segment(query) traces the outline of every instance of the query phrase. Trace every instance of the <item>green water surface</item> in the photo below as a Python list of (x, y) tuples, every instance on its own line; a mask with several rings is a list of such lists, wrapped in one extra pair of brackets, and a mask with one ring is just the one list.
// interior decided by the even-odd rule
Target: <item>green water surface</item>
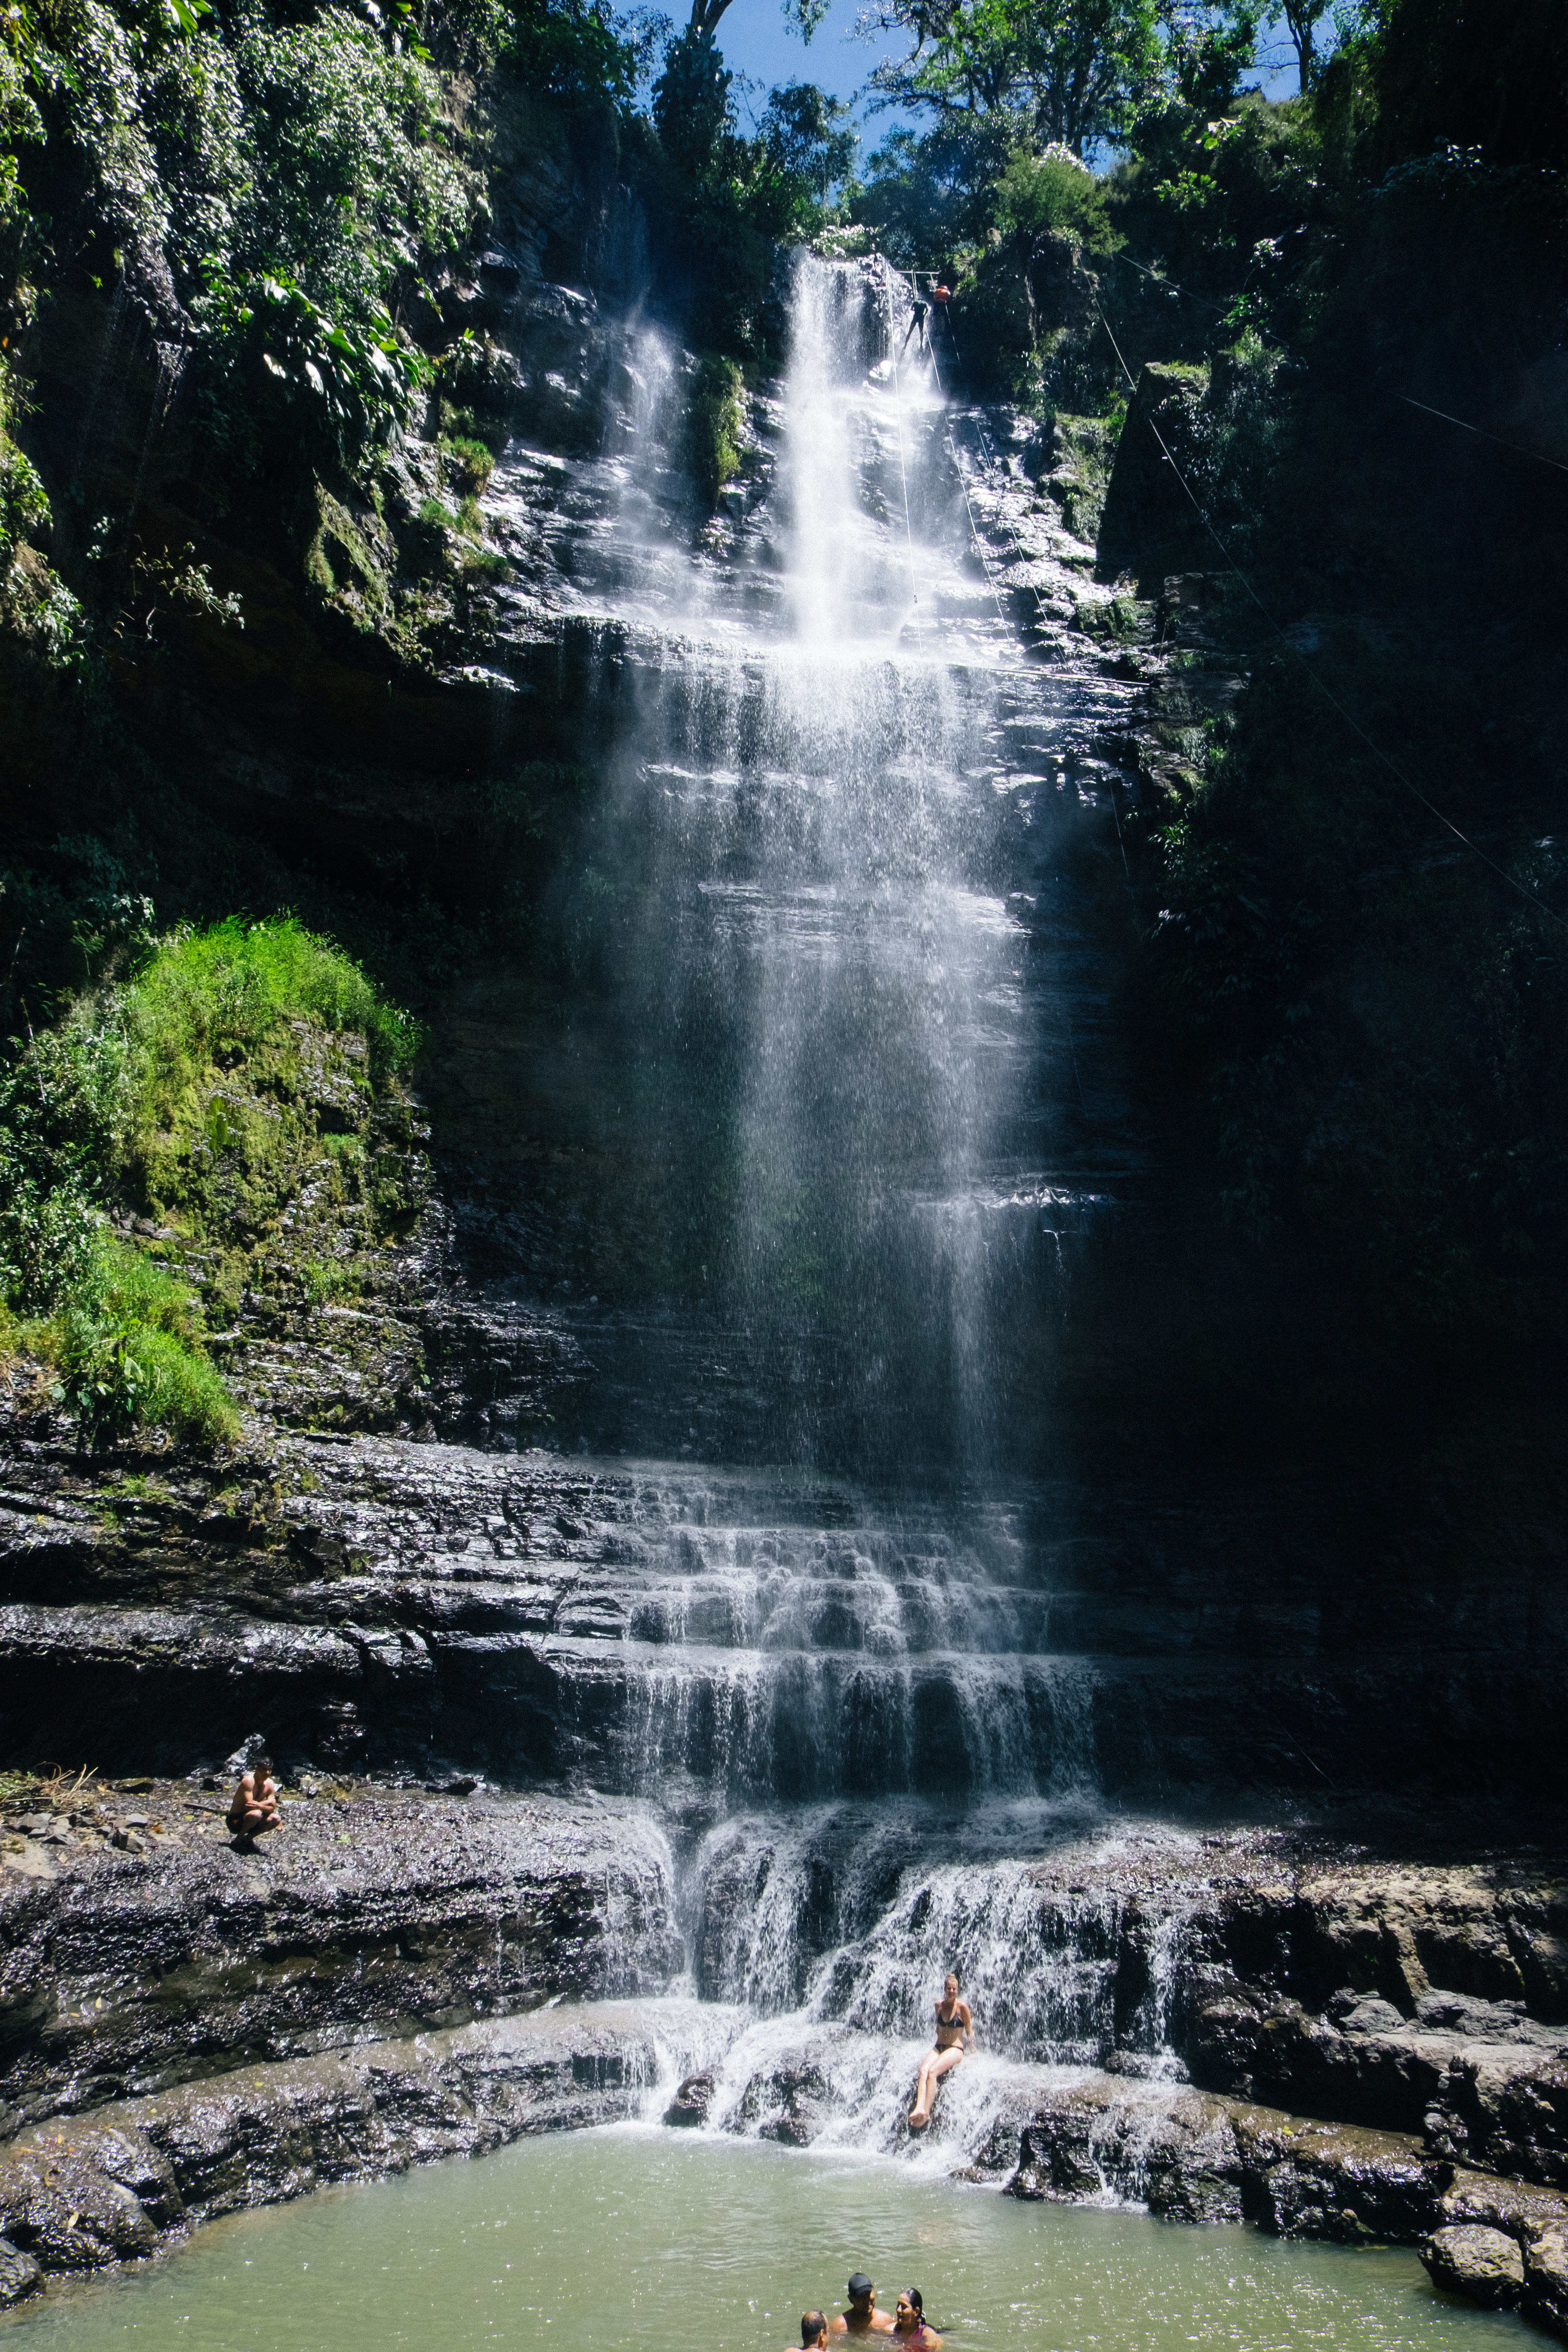
[(710, 2345), (736, 2352), (776, 2352), (797, 2343), (803, 2309), (838, 2304), (850, 2269), (868, 2270), (889, 2311), (900, 2287), (915, 2284), (954, 2348), (1026, 2346), (1047, 2352), (1184, 2352), (1192, 2345), (1244, 2347), (1244, 2352), (1520, 2352), (1537, 2340), (1511, 2315), (1482, 2314), (1436, 2297), (1414, 2252), (1287, 2244), (1240, 2228), (1193, 2229), (1122, 2212), (1021, 2204), (996, 2193), (914, 2176), (905, 2168), (632, 2126), (526, 2141), (481, 2161), (446, 2161), (390, 2182), (342, 2189), (214, 2224), (168, 2258), (113, 2279), (56, 2288), (5, 2326), (8, 2352), (89, 2352), (131, 2345), (206, 2352), (485, 2352), (495, 2347), (637, 2347), (668, 2352)]

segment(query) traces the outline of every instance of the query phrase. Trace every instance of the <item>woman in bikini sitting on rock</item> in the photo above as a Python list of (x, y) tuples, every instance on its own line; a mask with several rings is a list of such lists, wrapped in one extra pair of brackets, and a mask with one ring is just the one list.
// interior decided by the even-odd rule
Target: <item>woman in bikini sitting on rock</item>
[(907, 2118), (910, 2130), (921, 2131), (927, 2127), (938, 2082), (962, 2061), (966, 2050), (975, 2047), (971, 2007), (960, 1997), (958, 1977), (951, 1973), (946, 1977), (942, 1998), (935, 2006), (936, 2047), (922, 2060), (914, 2105)]

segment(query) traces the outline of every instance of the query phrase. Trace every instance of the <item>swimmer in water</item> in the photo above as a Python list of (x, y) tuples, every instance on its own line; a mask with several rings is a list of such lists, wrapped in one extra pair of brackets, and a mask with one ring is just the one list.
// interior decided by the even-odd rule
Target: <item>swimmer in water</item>
[(832, 2321), (829, 2333), (834, 2336), (862, 2336), (892, 2332), (892, 2320), (875, 2310), (876, 2289), (868, 2274), (858, 2272), (847, 2280), (848, 2308)]
[(828, 2341), (828, 2322), (822, 2311), (809, 2311), (803, 2315), (801, 2322), (801, 2352), (824, 2352)]
[(975, 2047), (972, 2014), (969, 2005), (960, 1998), (958, 1978), (951, 1972), (945, 1979), (943, 1996), (935, 2006), (936, 2045), (921, 2063), (915, 2103), (907, 2119), (912, 2132), (926, 2129), (939, 2081), (960, 2063), (967, 2049)]
[(922, 2293), (917, 2288), (908, 2288), (898, 2296), (892, 2334), (906, 2346), (914, 2348), (914, 2352), (942, 2352), (942, 2338), (924, 2319)]

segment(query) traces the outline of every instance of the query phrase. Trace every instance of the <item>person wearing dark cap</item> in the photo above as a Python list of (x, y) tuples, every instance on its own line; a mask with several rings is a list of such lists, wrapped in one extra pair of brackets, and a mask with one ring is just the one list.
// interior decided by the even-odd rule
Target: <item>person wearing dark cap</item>
[(941, 2352), (943, 2338), (925, 2321), (921, 2291), (911, 2287), (902, 2292), (898, 2298), (892, 2333), (906, 2347), (915, 2347), (915, 2352)]
[(834, 2318), (829, 2333), (833, 2335), (865, 2336), (875, 2333), (891, 2333), (893, 2321), (875, 2309), (876, 2290), (870, 2276), (857, 2271), (847, 2281), (848, 2309)]
[(814, 2310), (804, 2314), (801, 2322), (801, 2352), (823, 2352), (827, 2344), (829, 2330), (827, 2319), (822, 2312)]

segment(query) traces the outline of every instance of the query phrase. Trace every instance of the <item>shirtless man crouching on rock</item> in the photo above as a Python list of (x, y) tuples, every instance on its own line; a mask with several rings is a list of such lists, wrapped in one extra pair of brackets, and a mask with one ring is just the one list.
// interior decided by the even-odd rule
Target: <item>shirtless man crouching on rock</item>
[(937, 2086), (942, 2077), (955, 2068), (974, 2043), (972, 2012), (968, 2004), (961, 1999), (957, 1976), (951, 1973), (945, 1978), (943, 1996), (935, 2007), (935, 2048), (922, 2060), (914, 2106), (907, 2116), (910, 2131), (923, 2131), (928, 2126)]
[(246, 1841), (281, 1825), (277, 1788), (269, 1758), (263, 1756), (247, 1769), (238, 1781), (227, 1815), (227, 1825), (237, 1840)]

